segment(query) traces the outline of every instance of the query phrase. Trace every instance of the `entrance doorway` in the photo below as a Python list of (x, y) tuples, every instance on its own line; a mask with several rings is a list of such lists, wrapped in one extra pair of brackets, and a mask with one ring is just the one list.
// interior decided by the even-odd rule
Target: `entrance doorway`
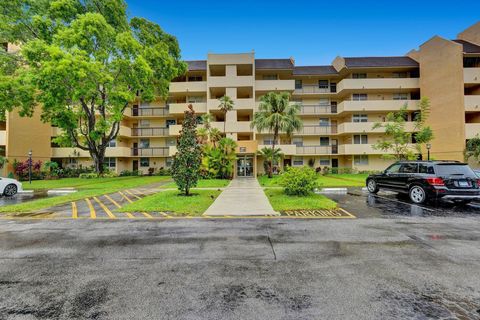
[(134, 171), (138, 171), (139, 167), (139, 165), (138, 167), (139, 163), (138, 160), (133, 160), (132, 170)]
[(252, 177), (253, 175), (253, 156), (246, 155), (244, 156), (238, 156), (237, 159), (237, 177)]

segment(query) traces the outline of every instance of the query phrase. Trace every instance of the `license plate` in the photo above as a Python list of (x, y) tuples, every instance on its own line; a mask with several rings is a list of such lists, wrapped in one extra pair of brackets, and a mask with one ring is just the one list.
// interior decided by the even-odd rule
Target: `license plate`
[(460, 181), (458, 182), (460, 187), (470, 187), (470, 183), (467, 181)]

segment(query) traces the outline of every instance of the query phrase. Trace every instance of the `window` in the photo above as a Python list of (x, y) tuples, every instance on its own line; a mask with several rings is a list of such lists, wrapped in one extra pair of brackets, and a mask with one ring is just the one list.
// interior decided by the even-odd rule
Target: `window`
[(408, 94), (409, 93), (396, 93), (394, 94), (393, 95), (393, 100), (407, 100), (409, 99)]
[(363, 101), (367, 100), (368, 97), (367, 94), (353, 94), (352, 96), (352, 100), (355, 101)]
[(418, 164), (416, 163), (406, 163), (402, 164), (399, 170), (399, 173), (417, 173), (418, 169)]
[(143, 167), (149, 167), (150, 165), (150, 159), (148, 158), (140, 158), (140, 166)]
[(139, 144), (140, 148), (149, 148), (150, 146), (150, 139), (140, 139), (140, 143)]
[(322, 165), (325, 166), (329, 166), (330, 164), (330, 159), (326, 158), (321, 158), (319, 159), (319, 163), (322, 167)]
[(295, 80), (295, 89), (302, 89), (303, 87), (303, 85), (302, 80)]
[(301, 157), (294, 157), (293, 160), (293, 165), (296, 166), (303, 166), (303, 158)]
[(337, 102), (335, 101), (331, 101), (330, 105), (331, 107), (331, 113), (337, 113)]
[(116, 141), (114, 138), (113, 140), (112, 140), (108, 143), (107, 147), (115, 147), (117, 146)]
[(323, 89), (328, 89), (329, 87), (329, 81), (327, 80), (319, 80), (318, 83), (318, 88)]
[(352, 76), (353, 79), (363, 79), (367, 78), (367, 74), (365, 73), (353, 73)]
[(263, 144), (266, 145), (272, 145), (273, 143), (273, 137), (265, 137), (263, 141)]
[(171, 119), (167, 119), (166, 122), (166, 127), (169, 128), (169, 126), (174, 125), (176, 124), (176, 120)]
[(337, 84), (335, 83), (330, 83), (330, 92), (333, 93), (337, 92)]
[(278, 80), (278, 75), (274, 74), (271, 74), (267, 75), (263, 75), (263, 80)]
[(386, 169), (386, 172), (391, 173), (398, 173), (401, 166), (401, 164), (400, 163), (396, 163), (390, 166), (390, 167)]
[(354, 155), (354, 165), (368, 165), (368, 155)]
[(353, 140), (354, 140), (354, 144), (368, 144), (368, 136), (366, 135), (354, 135)]
[(330, 141), (329, 137), (320, 137), (320, 146), (328, 146), (330, 145)]
[(167, 159), (166, 157), (166, 167), (171, 167), (173, 164), (173, 159), (172, 157), (168, 157)]
[(425, 164), (419, 164), (419, 173), (426, 174), (434, 174), (434, 170), (433, 167)]
[(146, 128), (150, 127), (150, 120), (146, 120), (142, 119), (143, 120), (139, 120), (139, 127), (142, 128)]
[(352, 122), (356, 123), (361, 122), (368, 122), (368, 115), (366, 114), (353, 114), (352, 117)]
[(189, 76), (188, 79), (189, 82), (196, 82), (204, 80), (202, 78), (202, 76)]
[(296, 137), (292, 139), (292, 144), (296, 145), (298, 147), (302, 147), (303, 145), (303, 138), (299, 137)]
[(109, 169), (115, 169), (116, 167), (116, 158), (110, 157), (105, 157), (104, 160), (104, 165)]
[(406, 78), (408, 77), (408, 73), (406, 72), (394, 72), (392, 75), (393, 78)]
[(320, 118), (319, 121), (319, 125), (322, 127), (326, 127), (330, 126), (329, 118)]

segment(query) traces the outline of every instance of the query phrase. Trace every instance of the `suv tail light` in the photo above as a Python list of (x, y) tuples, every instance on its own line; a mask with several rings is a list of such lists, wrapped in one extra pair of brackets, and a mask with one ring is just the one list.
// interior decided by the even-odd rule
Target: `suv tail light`
[(477, 179), (477, 187), (479, 187), (480, 189), (480, 179)]
[(445, 184), (442, 178), (435, 177), (437, 178), (427, 178), (426, 180), (430, 185), (435, 186), (445, 186)]

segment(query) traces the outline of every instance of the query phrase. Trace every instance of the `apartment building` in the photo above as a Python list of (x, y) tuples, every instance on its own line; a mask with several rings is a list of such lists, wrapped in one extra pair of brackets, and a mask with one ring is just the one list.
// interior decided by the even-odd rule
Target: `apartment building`
[[(433, 128), (435, 135), (431, 150), (432, 157), (436, 159), (462, 160), (466, 140), (480, 133), (480, 22), (461, 32), (454, 41), (435, 36), (404, 56), (390, 57), (338, 57), (328, 66), (297, 66), (293, 58), (281, 59), (256, 59), (254, 53), (230, 54), (209, 54), (204, 61), (188, 61), (188, 73), (170, 84), (169, 100), (151, 102), (135, 101), (127, 111), (118, 137), (107, 150), (107, 165), (113, 170), (141, 170), (146, 172), (151, 168), (169, 168), (176, 151), (176, 140), (180, 131), (184, 112), (190, 103), (199, 116), (206, 113), (212, 114), (215, 120), (212, 125), (238, 142), (235, 176), (251, 176), (263, 172), (263, 160), (256, 152), (272, 143), (272, 135), (267, 132), (257, 132), (249, 127), (262, 96), (269, 91), (289, 92), (294, 102), (301, 105), (300, 115), (304, 124), (302, 129), (291, 136), (282, 135), (279, 142), (284, 156), (281, 166), (345, 167), (360, 170), (381, 170), (392, 162), (383, 159), (381, 151), (373, 149), (372, 145), (382, 138), (382, 129), (372, 129), (374, 122), (384, 122), (387, 113), (397, 110), (405, 103), (408, 107), (407, 129), (413, 130), (413, 120), (418, 110), (417, 103), (423, 95), (431, 100), (431, 113), (427, 123)], [(71, 148), (60, 148), (51, 143), (51, 138), (59, 134), (57, 129), (41, 123), (38, 118), (24, 119), (11, 112), (0, 128), (0, 143), (6, 146), (5, 153), (8, 158), (24, 159), (31, 148), (35, 159), (53, 159), (65, 165), (90, 165), (90, 158), (87, 152)], [(219, 110), (219, 98), (226, 94), (235, 102), (234, 109), (225, 115)]]

